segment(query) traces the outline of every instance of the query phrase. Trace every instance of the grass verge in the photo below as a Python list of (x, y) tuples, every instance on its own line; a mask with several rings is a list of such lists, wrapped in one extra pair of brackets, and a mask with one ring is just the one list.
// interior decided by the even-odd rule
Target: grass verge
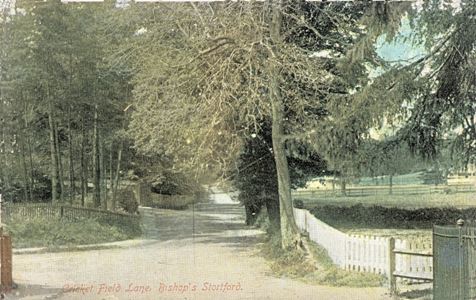
[(322, 196), (302, 195), (296, 194), (293, 198), (302, 200), (306, 208), (311, 208), (317, 206), (330, 205), (345, 206), (349, 207), (357, 204), (361, 204), (367, 206), (377, 205), (387, 207), (404, 207), (408, 209), (427, 208), (431, 207), (444, 208), (451, 206), (458, 208), (466, 208), (475, 207), (475, 198), (474, 193), (453, 193), (445, 194), (439, 193), (429, 194), (387, 195), (349, 196)]
[(296, 250), (283, 250), (281, 247), (279, 234), (272, 233), (264, 220), (263, 222), (264, 217), (259, 216), (257, 221), (262, 229), (267, 229), (268, 234), (261, 248), (261, 253), (268, 261), (273, 274), (277, 276), (284, 276), (299, 280), (308, 283), (313, 284), (335, 286), (360, 287), (378, 287), (383, 285), (386, 279), (382, 275), (343, 270), (334, 265), (326, 250), (313, 242), (310, 243), (314, 257), (317, 261), (317, 265), (313, 265), (309, 264), (304, 255)]
[(141, 232), (139, 224), (131, 224), (120, 223), (106, 223), (101, 220), (91, 219), (80, 219), (74, 222), (69, 222), (55, 218), (37, 217), (27, 219), (18, 217), (14, 217), (6, 226), (6, 231), (12, 236), (13, 248), (45, 247), (53, 249), (60, 246), (75, 246), (79, 245), (103, 243), (130, 239), (139, 236)]

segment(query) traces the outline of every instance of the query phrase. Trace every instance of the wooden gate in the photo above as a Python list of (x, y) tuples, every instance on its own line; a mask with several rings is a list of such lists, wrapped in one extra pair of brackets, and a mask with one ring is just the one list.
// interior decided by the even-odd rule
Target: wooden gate
[(434, 226), (433, 231), (434, 276), (433, 287), (435, 300), (444, 300), (448, 299), (463, 300), (476, 299), (476, 227), (463, 226), (463, 222), (459, 222), (459, 226)]

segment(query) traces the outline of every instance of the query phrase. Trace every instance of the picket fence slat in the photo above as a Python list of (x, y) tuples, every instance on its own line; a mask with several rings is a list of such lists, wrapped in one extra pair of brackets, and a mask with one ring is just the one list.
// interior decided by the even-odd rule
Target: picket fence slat
[(130, 215), (128, 214), (102, 210), (71, 206), (50, 204), (9, 204), (2, 207), (2, 222), (7, 223), (11, 221), (14, 216), (18, 216), (24, 218), (34, 218), (38, 217), (59, 218), (69, 221), (76, 221), (82, 219), (94, 219), (103, 218), (109, 220), (118, 220), (123, 219), (138, 218), (138, 215)]
[[(379, 274), (384, 274), (388, 277), (390, 276), (389, 239), (388, 237), (350, 235), (342, 232), (321, 221), (314, 216), (307, 210), (294, 208), (294, 213), (297, 225), (299, 229), (308, 233), (310, 239), (323, 247), (336, 265), (344, 269)], [(412, 241), (401, 239), (395, 239), (395, 273), (402, 274), (412, 277), (432, 278), (432, 256), (417, 256), (409, 254), (398, 253), (398, 251), (407, 252), (427, 253), (431, 252), (431, 245), (422, 243), (418, 241)], [(414, 282), (422, 281), (415, 279), (405, 279)]]

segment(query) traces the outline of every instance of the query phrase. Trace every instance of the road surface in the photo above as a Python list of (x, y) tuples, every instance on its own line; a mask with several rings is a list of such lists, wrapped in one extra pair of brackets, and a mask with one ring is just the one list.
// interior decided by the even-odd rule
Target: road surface
[(192, 210), (180, 211), (140, 208), (145, 230), (143, 240), (138, 246), (122, 249), (110, 249), (83, 251), (17, 255), (13, 256), (14, 270), (14, 279), (20, 286), (16, 293), (7, 297), (13, 299), (190, 299), (302, 299), (377, 300), (388, 299), (385, 288), (339, 288), (311, 285), (287, 278), (279, 278), (273, 277), (265, 260), (258, 255), (257, 245), (262, 239), (262, 232), (243, 225), (244, 209), (236, 204), (214, 204), (199, 204)]

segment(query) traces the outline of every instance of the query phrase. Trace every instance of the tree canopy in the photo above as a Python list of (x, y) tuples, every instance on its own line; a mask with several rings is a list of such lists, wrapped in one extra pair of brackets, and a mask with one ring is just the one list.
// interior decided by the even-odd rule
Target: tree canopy
[[(161, 191), (192, 189), (203, 178), (232, 178), (248, 200), (258, 191), (274, 198), (274, 208), (279, 210), (280, 231), (284, 247), (306, 248), (294, 221), (290, 188), (303, 184), (308, 175), (325, 169), (341, 177), (343, 187), (348, 178), (360, 176), (365, 172), (391, 175), (400, 171), (391, 158), (406, 153), (405, 141), (411, 150), (433, 160), (452, 154), (458, 167), (474, 162), (476, 145), (475, 106), (475, 2), (468, 0), (448, 5), (445, 1), (427, 0), (413, 4), (409, 2), (319, 2), (279, 0), (208, 3), (131, 3), (120, 8), (111, 0), (101, 3), (63, 4), (58, 1), (31, 2), (16, 0), (16, 13), (2, 12), (2, 45), (0, 59), (0, 101), (1, 109), (0, 180), (2, 191), (17, 199), (41, 199), (73, 203), (79, 194), (83, 205), (88, 195), (88, 184), (92, 184), (92, 205), (107, 207), (108, 190), (112, 191), (113, 205), (119, 179), (126, 174), (149, 179)], [(377, 41), (398, 42), (425, 48), (424, 56), (394, 62), (378, 55)], [(396, 127), (396, 134), (377, 142), (372, 140), (370, 129), (389, 125)], [(179, 188), (179, 181), (188, 183)]]

